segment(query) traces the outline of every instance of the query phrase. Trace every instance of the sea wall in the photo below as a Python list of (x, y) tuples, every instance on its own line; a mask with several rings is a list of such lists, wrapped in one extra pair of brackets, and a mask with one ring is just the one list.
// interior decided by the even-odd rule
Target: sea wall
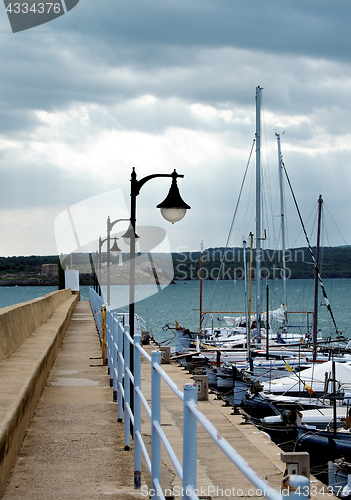
[(56, 358), (58, 350), (67, 328), (69, 320), (79, 296), (72, 293), (70, 289), (50, 293), (41, 298), (32, 300), (21, 304), (0, 309), (0, 416), (0, 496), (4, 490), (13, 465), (16, 460), (24, 438), (49, 372)]
[(27, 339), (28, 339), (37, 328), (47, 321), (60, 304), (72, 296), (70, 289), (64, 290), (56, 291), (48, 294), (38, 299), (34, 299), (30, 301), (0, 309), (0, 362), (5, 359)]

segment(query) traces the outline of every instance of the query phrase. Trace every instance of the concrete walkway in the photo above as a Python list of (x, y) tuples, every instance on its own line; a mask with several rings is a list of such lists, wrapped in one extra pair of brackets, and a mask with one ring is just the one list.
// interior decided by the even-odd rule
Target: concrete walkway
[(125, 452), (123, 448), (123, 424), (117, 422), (116, 404), (112, 402), (112, 394), (106, 367), (102, 365), (100, 345), (89, 302), (78, 302), (70, 321), (66, 335), (61, 345), (58, 356), (43, 392), (8, 484), (2, 500), (26, 499), (31, 500), (67, 500), (127, 499), (141, 498), (134, 495), (133, 482), (133, 452)]

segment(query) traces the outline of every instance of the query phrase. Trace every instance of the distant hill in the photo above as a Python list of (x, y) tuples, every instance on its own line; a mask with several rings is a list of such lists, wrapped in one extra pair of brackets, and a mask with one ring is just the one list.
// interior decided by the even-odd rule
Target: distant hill
[[(221, 279), (230, 280), (244, 278), (244, 257), (242, 248), (231, 248), (226, 250), (222, 247), (206, 249), (203, 254), (203, 279), (216, 280), (219, 274)], [(351, 278), (351, 247), (321, 247), (320, 252), (320, 272), (323, 278)], [(314, 265), (308, 248), (295, 248), (286, 250), (286, 260), (285, 264), (287, 277), (291, 279), (314, 278)], [(200, 252), (183, 253), (173, 253), (175, 280), (199, 279), (200, 273)], [(259, 256), (261, 267), (261, 278), (266, 279), (278, 279), (282, 277), (282, 252), (268, 249), (261, 252)], [(254, 249), (252, 257), (252, 267), (253, 279), (255, 276), (256, 251)], [(246, 249), (246, 263), (250, 261), (249, 249)], [(317, 249), (313, 248), (314, 254)]]

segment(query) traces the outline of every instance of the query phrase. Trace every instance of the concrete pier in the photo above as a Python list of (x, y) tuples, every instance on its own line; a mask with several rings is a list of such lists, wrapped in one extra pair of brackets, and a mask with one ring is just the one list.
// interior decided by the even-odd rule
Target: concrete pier
[[(68, 328), (25, 438), (2, 500), (45, 500), (49, 499), (60, 500), (134, 499), (149, 498), (150, 484), (149, 473), (144, 463), (142, 474), (142, 491), (133, 489), (133, 449), (124, 452), (123, 439), (123, 423), (117, 422), (117, 410), (106, 366), (102, 365), (101, 350), (89, 302), (78, 302), (69, 322)], [(232, 415), (231, 407), (223, 406), (223, 402), (210, 393), (208, 401), (199, 401), (199, 407), (231, 445), (264, 477), (279, 490), (286, 464), (280, 461), (280, 450), (264, 433), (260, 432), (252, 425), (242, 425), (242, 416)], [(226, 457), (202, 428), (198, 424), (198, 438), (197, 487), (202, 498), (220, 499), (237, 497), (264, 498)], [(182, 462), (182, 403), (162, 381), (162, 428)], [(164, 449), (162, 459), (161, 486), (169, 498), (181, 498), (181, 484)], [(185, 383), (192, 381), (191, 376), (176, 364), (161, 365), (181, 389)], [(143, 358), (142, 365), (142, 389), (147, 401), (151, 400), (151, 365)], [(150, 445), (150, 420), (143, 414), (142, 433), (145, 441)], [(311, 477), (311, 484), (317, 492), (323, 491), (323, 485)], [(324, 485), (325, 494), (310, 495), (317, 498), (325, 497), (328, 491)], [(147, 352), (158, 349), (155, 345), (146, 346)]]
[(71, 290), (67, 289), (48, 294), (40, 299), (36, 299), (18, 305), (5, 308), (0, 310), (0, 460), (0, 495), (4, 490), (5, 484), (16, 459), (29, 424), (35, 411), (40, 396), (50, 370), (56, 358), (58, 349), (65, 334), (70, 317), (77, 300), (77, 296), (72, 295)]
[(116, 412), (116, 404), (112, 402), (112, 394), (106, 367), (102, 365), (100, 345), (89, 302), (78, 302), (72, 316), (63, 341), (30, 425), (2, 500), (61, 500), (134, 499), (133, 478), (133, 455), (123, 450), (123, 424), (117, 423)]

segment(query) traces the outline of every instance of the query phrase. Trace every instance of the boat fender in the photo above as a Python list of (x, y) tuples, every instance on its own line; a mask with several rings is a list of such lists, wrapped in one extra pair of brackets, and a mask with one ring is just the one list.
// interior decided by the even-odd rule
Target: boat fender
[(258, 381), (251, 383), (251, 392), (256, 395), (263, 391), (263, 387), (262, 384)]
[(283, 411), (281, 415), (281, 419), (284, 423), (292, 425), (296, 425), (300, 423), (301, 423), (302, 415), (299, 411), (295, 409), (296, 410), (287, 410)]

